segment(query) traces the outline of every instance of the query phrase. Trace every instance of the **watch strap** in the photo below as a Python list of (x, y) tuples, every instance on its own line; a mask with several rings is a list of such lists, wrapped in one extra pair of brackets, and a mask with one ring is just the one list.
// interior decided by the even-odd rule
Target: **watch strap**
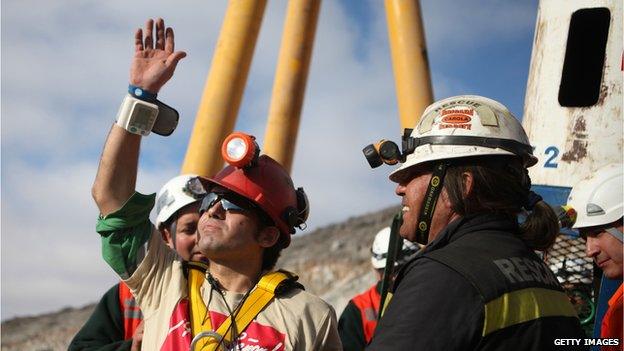
[(136, 86), (130, 84), (128, 87), (128, 93), (132, 96), (138, 99), (145, 101), (152, 102), (156, 101), (157, 97), (157, 94), (144, 89), (140, 87)]

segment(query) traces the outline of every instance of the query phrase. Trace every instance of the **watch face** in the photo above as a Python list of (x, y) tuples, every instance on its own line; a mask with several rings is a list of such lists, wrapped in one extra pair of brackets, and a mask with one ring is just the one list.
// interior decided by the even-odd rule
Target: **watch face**
[(149, 131), (151, 128), (152, 121), (155, 116), (156, 111), (154, 109), (144, 106), (140, 104), (136, 104), (134, 110), (131, 121), (130, 120), (130, 125), (143, 130)]

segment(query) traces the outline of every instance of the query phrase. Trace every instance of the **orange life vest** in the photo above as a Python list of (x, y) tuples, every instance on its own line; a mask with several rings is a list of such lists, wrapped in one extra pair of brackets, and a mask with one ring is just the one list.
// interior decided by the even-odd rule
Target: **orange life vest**
[(602, 350), (621, 350), (623, 334), (623, 299), (624, 285), (623, 283), (613, 295), (608, 302), (608, 309), (603, 318), (601, 328), (601, 338), (618, 338), (620, 341), (620, 347), (613, 347), (603, 346)]
[(124, 340), (132, 339), (133, 336), (136, 329), (142, 320), (142, 314), (133, 295), (128, 287), (125, 283), (121, 282), (119, 284), (119, 299), (121, 314), (123, 319), (124, 335)]
[(361, 315), (362, 325), (365, 341), (368, 345), (372, 338), (376, 327), (381, 297), (377, 289), (377, 283), (368, 290), (354, 297), (352, 301), (359, 310)]

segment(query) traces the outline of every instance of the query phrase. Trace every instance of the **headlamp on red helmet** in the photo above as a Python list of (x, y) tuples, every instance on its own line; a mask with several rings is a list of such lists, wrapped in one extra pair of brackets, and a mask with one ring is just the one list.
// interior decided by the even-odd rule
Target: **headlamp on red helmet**
[(255, 137), (241, 132), (235, 132), (226, 137), (222, 145), (221, 153), (224, 160), (231, 165), (238, 168), (244, 168), (253, 166), (257, 162), (260, 149), (255, 139)]
[(267, 155), (260, 155), (260, 150), (253, 136), (238, 131), (226, 137), (221, 147), (222, 157), (230, 164), (213, 177), (203, 179), (206, 188), (209, 192), (217, 185), (226, 189), (248, 200), (260, 209), (281, 232), (285, 240), (285, 248), (290, 242), (290, 234), (295, 234), (295, 228), (304, 229), (309, 212), (309, 203), (303, 188), (295, 188), (288, 172), (276, 161)]

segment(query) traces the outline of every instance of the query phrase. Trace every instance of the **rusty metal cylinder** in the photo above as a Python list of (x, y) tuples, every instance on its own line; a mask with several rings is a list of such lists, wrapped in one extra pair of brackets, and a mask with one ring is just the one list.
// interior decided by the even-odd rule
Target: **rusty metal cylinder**
[(385, 0), (385, 6), (395, 82), (400, 118), (401, 128), (413, 128), (416, 124), (425, 108), (433, 102), (433, 95), (426, 46), (424, 31), (418, 0)]
[(306, 85), (320, 6), (320, 0), (290, 0), (288, 6), (277, 67), (264, 142), (263, 152), (276, 160), (290, 172), (292, 165)]

